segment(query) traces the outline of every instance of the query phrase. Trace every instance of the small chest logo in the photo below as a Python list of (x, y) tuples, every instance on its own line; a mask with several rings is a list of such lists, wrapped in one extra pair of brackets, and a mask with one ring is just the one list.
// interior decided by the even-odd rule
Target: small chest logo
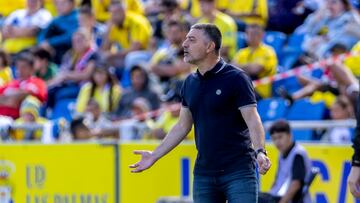
[(216, 95), (221, 95), (222, 91), (219, 89), (216, 90)]

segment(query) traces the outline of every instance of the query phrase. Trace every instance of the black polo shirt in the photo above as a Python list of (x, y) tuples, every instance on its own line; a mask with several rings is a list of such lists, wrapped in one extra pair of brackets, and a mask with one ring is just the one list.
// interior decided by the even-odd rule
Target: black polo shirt
[(255, 106), (256, 102), (254, 90), (251, 80), (245, 72), (235, 67), (220, 60), (214, 67), (203, 75), (198, 71), (188, 76), (183, 85), (181, 93), (182, 97), (182, 105), (190, 110), (193, 118), (195, 129), (195, 140), (198, 153), (194, 170), (194, 174), (203, 175), (214, 175), (228, 173), (243, 169), (254, 168), (254, 152), (251, 146), (251, 142), (248, 128), (243, 118), (239, 109), (251, 105)]

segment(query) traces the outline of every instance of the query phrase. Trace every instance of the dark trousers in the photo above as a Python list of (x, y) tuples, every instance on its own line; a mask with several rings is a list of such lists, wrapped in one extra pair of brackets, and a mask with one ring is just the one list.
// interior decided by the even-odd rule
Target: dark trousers
[(274, 196), (268, 193), (259, 193), (258, 202), (259, 203), (278, 203), (280, 201), (281, 197), (278, 196)]

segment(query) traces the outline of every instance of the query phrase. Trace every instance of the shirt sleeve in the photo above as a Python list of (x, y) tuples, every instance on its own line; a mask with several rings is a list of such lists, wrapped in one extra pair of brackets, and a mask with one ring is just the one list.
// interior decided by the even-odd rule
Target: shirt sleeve
[(239, 109), (246, 106), (252, 105), (256, 105), (256, 101), (255, 92), (252, 82), (249, 76), (244, 72), (240, 72), (236, 78), (236, 82), (235, 80), (236, 85), (235, 88), (236, 86), (235, 92), (236, 90), (236, 102), (237, 106)]
[(304, 160), (302, 156), (298, 154), (297, 154), (294, 159), (292, 167), (292, 180), (300, 180), (303, 184), (305, 179), (306, 173), (306, 172)]
[(184, 107), (188, 107), (188, 103), (186, 101), (185, 97), (186, 97), (185, 93), (186, 89), (185, 91), (186, 85), (186, 81), (188, 80), (185, 80), (182, 86), (180, 93), (182, 105)]
[[(359, 166), (360, 168), (360, 108), (360, 102), (357, 102), (357, 109), (356, 116), (357, 124), (355, 130), (355, 137), (353, 139), (353, 144), (352, 146), (354, 150), (354, 154), (352, 158), (352, 165), (355, 166)], [(359, 97), (360, 99), (360, 94)]]

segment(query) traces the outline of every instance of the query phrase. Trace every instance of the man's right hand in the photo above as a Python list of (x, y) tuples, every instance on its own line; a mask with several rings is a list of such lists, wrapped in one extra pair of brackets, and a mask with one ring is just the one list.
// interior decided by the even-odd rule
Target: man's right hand
[(360, 183), (360, 167), (352, 166), (349, 176), (347, 181), (351, 192), (355, 198), (360, 198), (360, 189), (359, 191)]
[(128, 166), (131, 168), (133, 168), (132, 173), (139, 173), (151, 167), (156, 161), (156, 160), (152, 152), (150, 151), (136, 150), (135, 149), (134, 154), (141, 155), (142, 157), (140, 161), (135, 164)]

